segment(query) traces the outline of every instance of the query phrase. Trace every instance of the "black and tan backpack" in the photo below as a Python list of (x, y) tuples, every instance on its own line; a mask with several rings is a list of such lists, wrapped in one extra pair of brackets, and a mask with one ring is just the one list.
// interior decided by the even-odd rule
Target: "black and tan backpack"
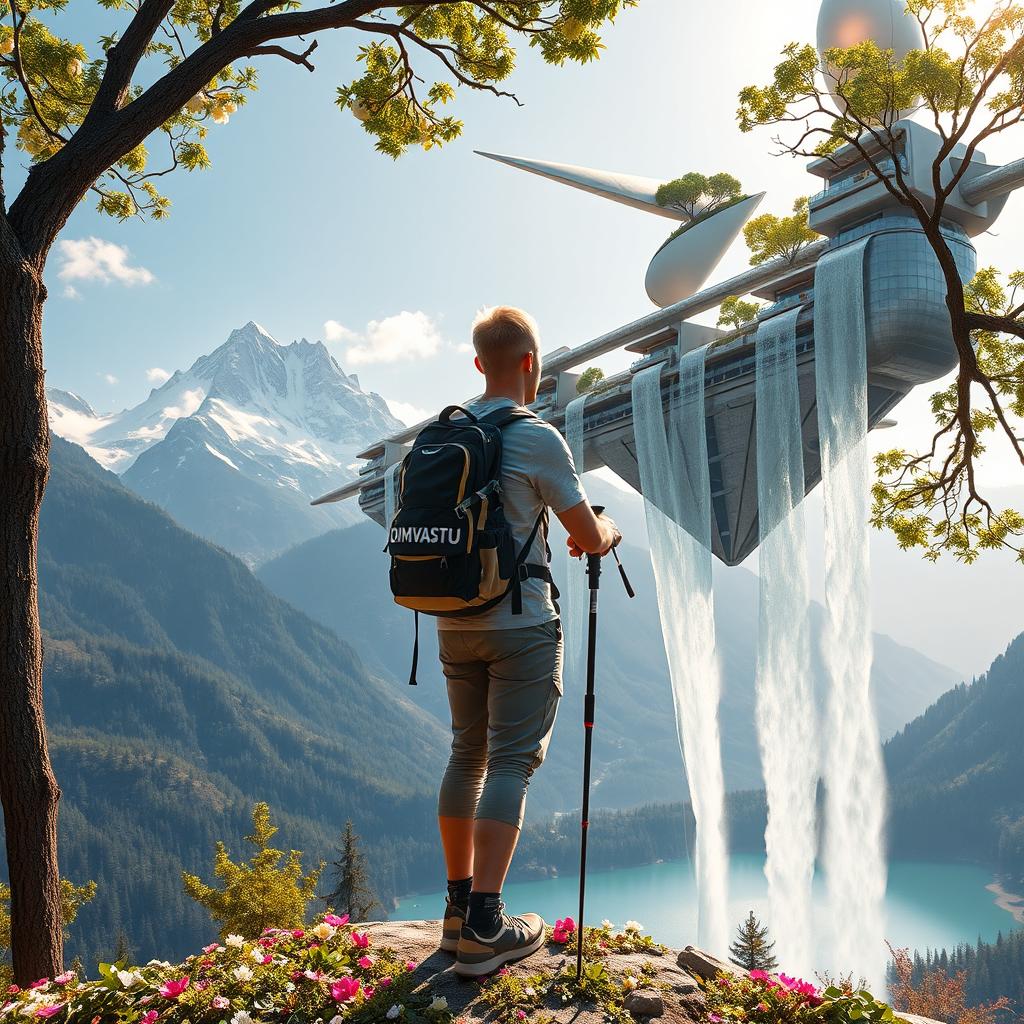
[[(390, 553), (390, 580), (395, 602), (418, 613), (410, 684), (415, 684), (418, 655), (418, 615), (468, 617), (484, 613), (511, 596), (513, 614), (522, 614), (521, 582), (530, 578), (545, 580), (558, 598), (548, 565), (525, 562), (539, 529), (547, 533), (547, 510), (541, 512), (518, 554), (504, 513), (501, 490), (502, 430), (519, 420), (537, 418), (523, 407), (502, 408), (480, 418), (460, 406), (450, 406), (418, 434), (399, 471), (396, 509), (385, 550)], [(453, 420), (453, 412), (463, 415)]]

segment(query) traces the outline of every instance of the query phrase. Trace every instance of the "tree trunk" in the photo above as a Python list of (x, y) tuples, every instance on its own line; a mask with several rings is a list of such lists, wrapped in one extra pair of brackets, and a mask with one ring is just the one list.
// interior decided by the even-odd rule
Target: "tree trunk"
[(0, 223), (0, 564), (4, 567), (0, 580), (0, 801), (3, 809), (11, 893), (12, 956), (15, 982), (23, 986), (43, 977), (53, 977), (63, 970), (61, 901), (57, 854), (57, 810), (60, 793), (49, 759), (42, 700), (42, 651), (37, 595), (37, 539), (40, 507), (48, 474), (49, 435), (44, 390), (41, 325), (45, 291), (39, 271), (25, 260), (7, 223)]

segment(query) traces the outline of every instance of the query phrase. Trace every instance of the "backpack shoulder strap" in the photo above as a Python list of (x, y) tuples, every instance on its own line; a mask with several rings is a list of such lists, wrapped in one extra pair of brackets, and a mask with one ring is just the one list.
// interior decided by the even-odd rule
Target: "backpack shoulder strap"
[(488, 423), (499, 428), (503, 428), (518, 420), (539, 419), (536, 413), (523, 407), (502, 407), (480, 418), (480, 422)]

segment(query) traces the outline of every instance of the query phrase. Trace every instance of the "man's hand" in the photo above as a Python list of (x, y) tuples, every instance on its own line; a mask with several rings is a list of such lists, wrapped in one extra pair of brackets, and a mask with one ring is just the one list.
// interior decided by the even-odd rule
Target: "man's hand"
[(568, 533), (567, 544), (570, 555), (577, 558), (585, 554), (606, 554), (621, 541), (622, 536), (612, 519), (603, 513), (596, 514), (588, 502), (584, 501), (573, 508), (559, 514), (558, 517)]

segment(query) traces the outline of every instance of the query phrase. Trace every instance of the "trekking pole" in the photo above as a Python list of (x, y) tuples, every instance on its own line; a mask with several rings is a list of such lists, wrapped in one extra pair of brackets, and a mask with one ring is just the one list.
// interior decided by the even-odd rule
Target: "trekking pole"
[[(602, 556), (598, 554), (587, 554), (587, 571), (589, 596), (589, 608), (587, 658), (587, 678), (584, 708), (584, 752), (581, 830), (580, 879), (577, 944), (576, 982), (580, 982), (582, 976), (586, 869), (593, 731), (596, 705), (595, 690), (598, 595), (600, 581)], [(612, 551), (628, 596), (632, 599), (635, 595), (614, 546)], [(604, 508), (595, 506), (594, 512), (600, 515)]]

